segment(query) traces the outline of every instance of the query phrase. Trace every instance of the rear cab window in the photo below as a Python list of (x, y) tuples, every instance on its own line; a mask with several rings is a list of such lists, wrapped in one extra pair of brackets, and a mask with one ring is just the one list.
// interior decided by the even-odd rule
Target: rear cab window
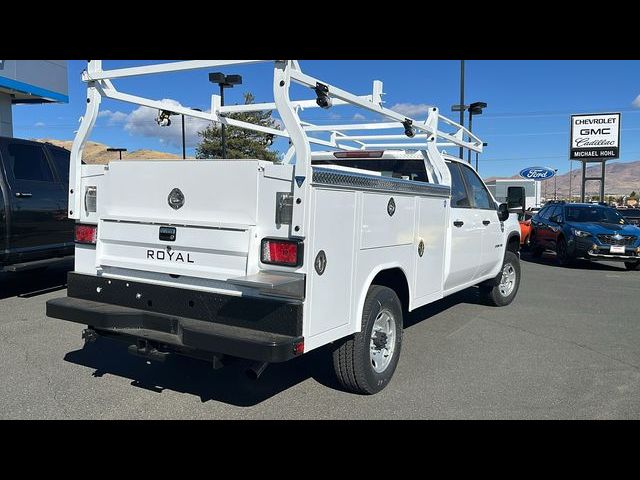
[(69, 179), (69, 169), (70, 153), (68, 150), (57, 148), (49, 148), (49, 152), (54, 165), (60, 179), (64, 183), (68, 183)]

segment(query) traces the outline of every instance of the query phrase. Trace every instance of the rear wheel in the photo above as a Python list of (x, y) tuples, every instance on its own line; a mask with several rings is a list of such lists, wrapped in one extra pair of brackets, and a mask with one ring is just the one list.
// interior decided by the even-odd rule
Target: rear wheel
[(556, 257), (557, 261), (560, 266), (566, 267), (570, 266), (573, 262), (574, 258), (569, 255), (567, 248), (567, 244), (565, 239), (561, 237), (558, 241), (556, 247)]
[(519, 288), (521, 270), (519, 257), (513, 251), (506, 251), (501, 271), (496, 278), (491, 284), (480, 285), (481, 294), (488, 303), (495, 306), (505, 306), (510, 304), (515, 297)]
[(630, 262), (624, 262), (626, 270), (638, 270), (640, 267), (640, 261), (634, 261)]
[(361, 394), (373, 394), (382, 390), (389, 382), (396, 368), (401, 350), (403, 327), (402, 307), (397, 295), (391, 288), (374, 285), (369, 290), (364, 304), (361, 331), (338, 344), (333, 353), (333, 362), (336, 375), (339, 382), (346, 390)]

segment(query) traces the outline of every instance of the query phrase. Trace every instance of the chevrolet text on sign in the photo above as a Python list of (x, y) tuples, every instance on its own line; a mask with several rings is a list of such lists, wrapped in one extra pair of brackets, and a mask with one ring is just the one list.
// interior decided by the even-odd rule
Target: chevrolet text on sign
[(620, 113), (605, 113), (603, 114), (584, 114), (571, 116), (571, 135), (570, 158), (578, 160), (599, 159), (612, 159), (619, 158), (620, 124)]

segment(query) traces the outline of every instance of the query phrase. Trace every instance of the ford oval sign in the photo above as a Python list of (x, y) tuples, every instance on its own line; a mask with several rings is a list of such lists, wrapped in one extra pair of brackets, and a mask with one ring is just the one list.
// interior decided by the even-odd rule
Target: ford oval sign
[(529, 167), (520, 171), (519, 175), (523, 178), (535, 180), (540, 181), (552, 178), (555, 174), (554, 170), (546, 167)]

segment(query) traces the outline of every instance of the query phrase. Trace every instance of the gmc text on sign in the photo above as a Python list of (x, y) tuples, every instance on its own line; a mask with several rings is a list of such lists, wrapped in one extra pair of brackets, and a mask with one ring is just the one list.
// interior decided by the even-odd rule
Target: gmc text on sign
[(580, 114), (571, 116), (571, 125), (570, 158), (573, 160), (585, 160), (614, 159), (619, 158), (620, 128), (620, 113), (605, 113), (603, 114)]

